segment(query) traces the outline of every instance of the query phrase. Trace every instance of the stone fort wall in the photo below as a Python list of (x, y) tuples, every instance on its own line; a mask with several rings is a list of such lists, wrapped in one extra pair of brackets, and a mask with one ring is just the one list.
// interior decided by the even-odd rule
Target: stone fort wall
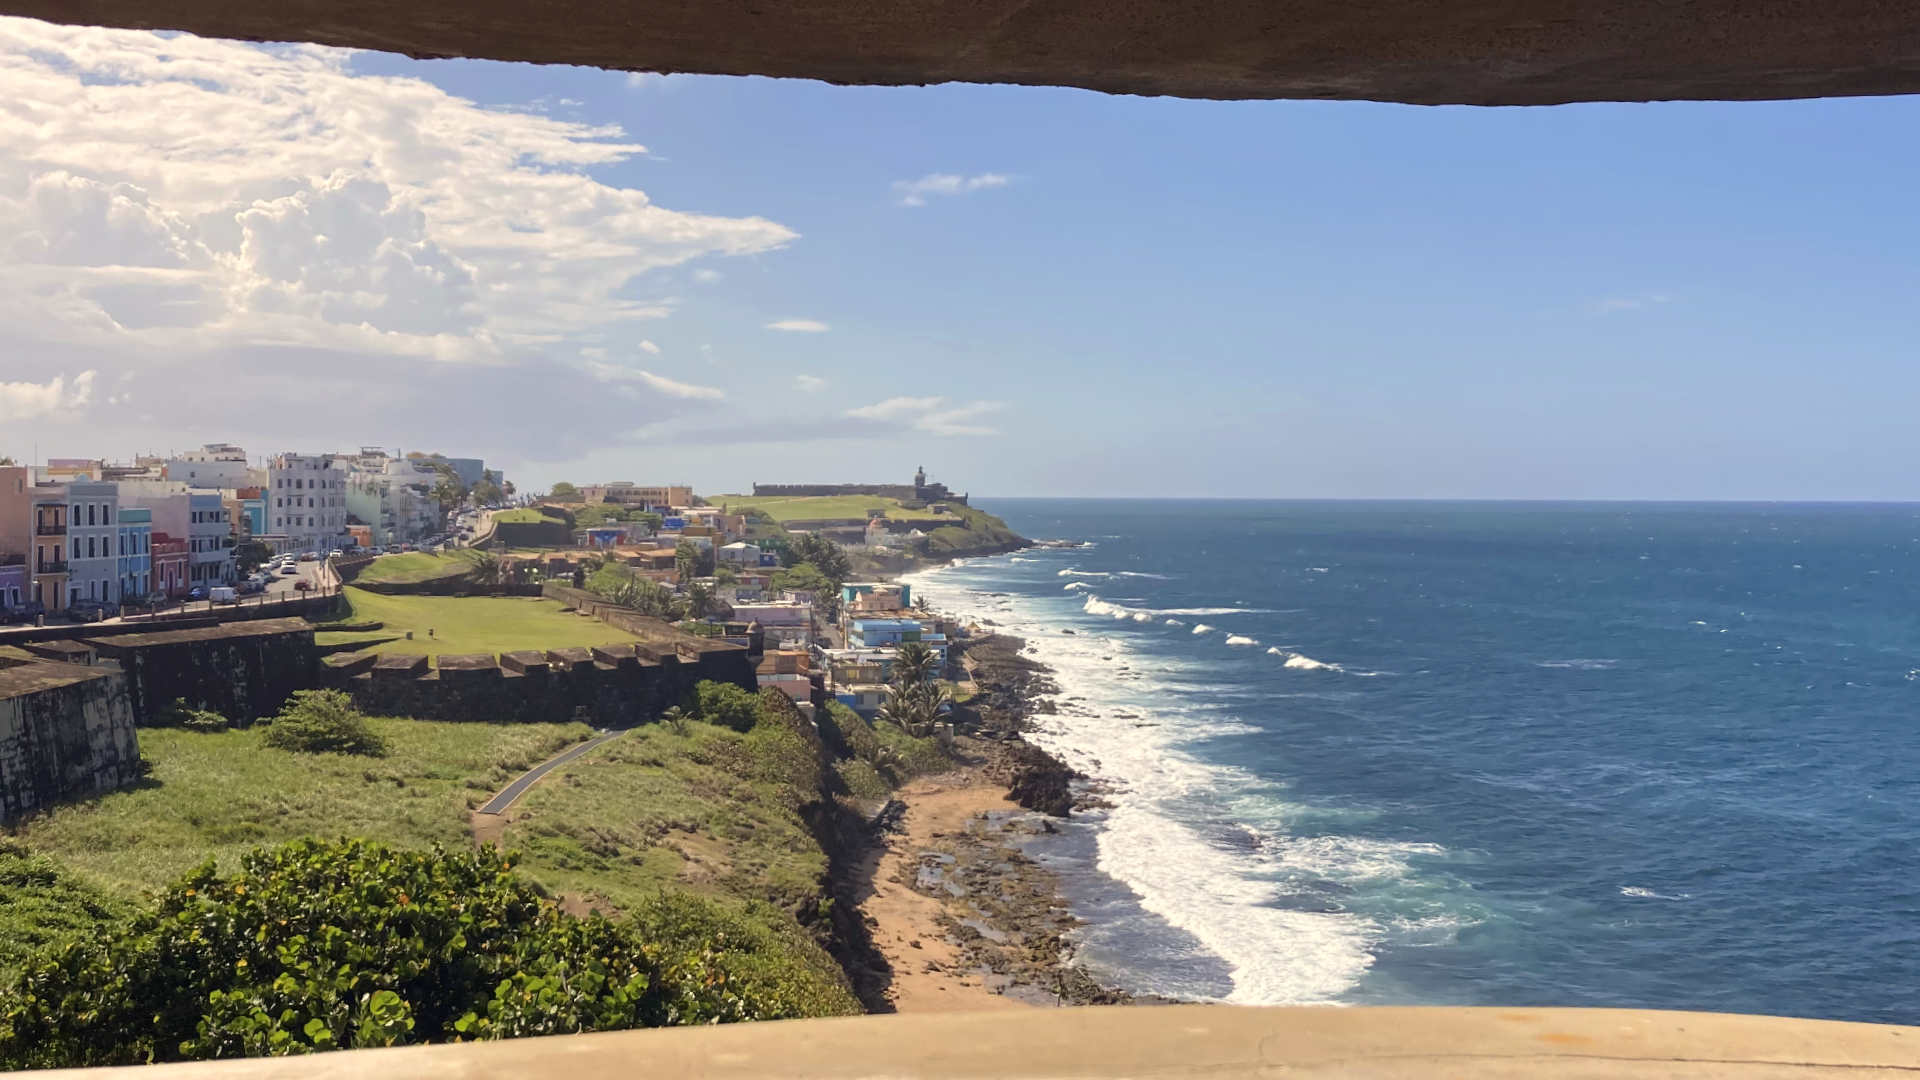
[(139, 752), (127, 676), (114, 669), (53, 662), (32, 662), (0, 667), (0, 822), (12, 822), (62, 800), (87, 797), (129, 785), (140, 777)]

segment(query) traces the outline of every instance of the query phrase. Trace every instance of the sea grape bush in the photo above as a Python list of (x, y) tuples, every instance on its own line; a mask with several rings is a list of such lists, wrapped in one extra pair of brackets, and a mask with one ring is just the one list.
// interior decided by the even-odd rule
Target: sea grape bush
[(401, 850), (359, 839), (329, 842), (307, 839), (244, 856), (238, 873), (222, 878), (210, 861), (163, 894), (157, 908), (95, 938), (52, 946), (31, 956), (13, 985), (0, 992), (0, 1068), (72, 1067), (312, 1052), (320, 1050), (812, 1015), (824, 1011), (771, 955), (773, 945), (696, 900), (661, 900), (626, 921), (569, 917), (511, 870), (511, 857), (493, 851)]
[(319, 753), (329, 752), (379, 757), (386, 754), (386, 744), (369, 726), (346, 693), (336, 690), (299, 690), (272, 719), (263, 740), (269, 746), (296, 752)]

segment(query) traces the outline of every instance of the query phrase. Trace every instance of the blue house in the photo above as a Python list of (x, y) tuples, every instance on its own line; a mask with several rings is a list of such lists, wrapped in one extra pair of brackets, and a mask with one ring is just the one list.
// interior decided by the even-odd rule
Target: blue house
[(152, 510), (146, 507), (121, 507), (117, 513), (118, 599), (123, 600), (146, 596), (152, 591), (151, 554)]

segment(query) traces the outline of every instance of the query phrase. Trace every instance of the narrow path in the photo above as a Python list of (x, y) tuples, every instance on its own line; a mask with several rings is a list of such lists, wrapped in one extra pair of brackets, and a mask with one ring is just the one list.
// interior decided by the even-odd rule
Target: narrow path
[(625, 734), (624, 729), (604, 734), (570, 748), (530, 770), (515, 780), (475, 812), (481, 814), (499, 815), (503, 813), (535, 783), (554, 768), (573, 760), (602, 744)]

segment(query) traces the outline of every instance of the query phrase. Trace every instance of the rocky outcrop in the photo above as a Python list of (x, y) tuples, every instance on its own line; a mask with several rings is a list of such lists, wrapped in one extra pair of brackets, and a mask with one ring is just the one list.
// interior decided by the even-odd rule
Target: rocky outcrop
[(1005, 747), (1001, 766), (1010, 798), (1020, 806), (1056, 817), (1068, 817), (1073, 804), (1071, 783), (1076, 777), (1074, 771), (1045, 751), (1024, 742), (1014, 742)]

